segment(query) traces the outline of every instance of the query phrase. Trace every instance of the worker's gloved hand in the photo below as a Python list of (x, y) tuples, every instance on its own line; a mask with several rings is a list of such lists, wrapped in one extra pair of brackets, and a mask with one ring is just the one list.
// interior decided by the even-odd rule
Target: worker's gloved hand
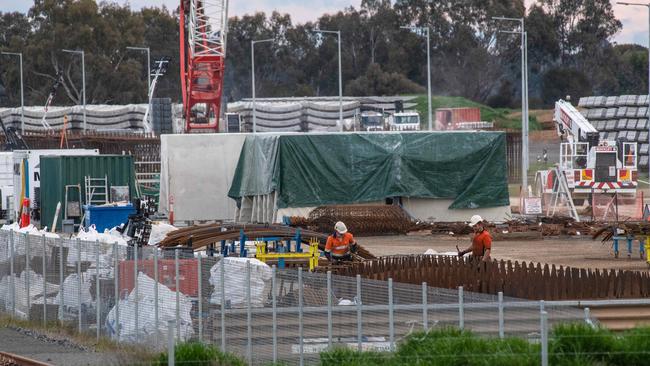
[(458, 253), (458, 257), (461, 258), (467, 253), (464, 251), (459, 251)]
[(357, 243), (352, 243), (354, 244), (351, 244), (350, 250), (351, 252), (356, 254), (358, 251), (358, 247)]
[(325, 257), (330, 261), (332, 260), (331, 255), (331, 253), (329, 252), (325, 252)]

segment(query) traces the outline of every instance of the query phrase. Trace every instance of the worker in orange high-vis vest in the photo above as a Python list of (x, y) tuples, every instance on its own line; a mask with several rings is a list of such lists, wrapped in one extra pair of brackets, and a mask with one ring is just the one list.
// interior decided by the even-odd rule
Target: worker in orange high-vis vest
[(485, 261), (489, 261), (491, 256), (491, 252), (492, 238), (488, 231), (485, 228), (483, 219), (478, 215), (473, 215), (470, 220), (469, 226), (474, 229), (474, 234), (471, 246), (465, 250), (458, 251), (458, 256), (461, 257), (470, 252), (472, 253), (472, 257)]
[(325, 250), (325, 256), (332, 262), (348, 261), (352, 259), (352, 253), (356, 253), (357, 249), (357, 245), (352, 234), (348, 232), (346, 225), (340, 221), (335, 224), (335, 232), (327, 238)]

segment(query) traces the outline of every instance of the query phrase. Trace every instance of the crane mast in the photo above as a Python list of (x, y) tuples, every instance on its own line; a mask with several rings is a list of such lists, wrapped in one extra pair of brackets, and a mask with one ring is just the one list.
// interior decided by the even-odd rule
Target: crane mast
[(225, 66), (227, 30), (227, 16), (228, 0), (182, 0), (180, 8), (180, 35), (181, 81), (183, 93), (183, 101), (186, 131), (199, 130), (207, 130), (218, 131), (222, 97)]

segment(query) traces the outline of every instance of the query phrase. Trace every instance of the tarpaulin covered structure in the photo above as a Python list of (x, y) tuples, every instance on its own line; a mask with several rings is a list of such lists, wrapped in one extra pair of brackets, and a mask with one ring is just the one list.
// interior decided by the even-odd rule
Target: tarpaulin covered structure
[(501, 207), (509, 205), (506, 158), (506, 135), (501, 132), (392, 132), (380, 133), (257, 135), (246, 137), (228, 196), (239, 201), (247, 197), (272, 195), (274, 202), (264, 203), (275, 208), (300, 207), (382, 201), (388, 197), (433, 198), (453, 199), (449, 209)]

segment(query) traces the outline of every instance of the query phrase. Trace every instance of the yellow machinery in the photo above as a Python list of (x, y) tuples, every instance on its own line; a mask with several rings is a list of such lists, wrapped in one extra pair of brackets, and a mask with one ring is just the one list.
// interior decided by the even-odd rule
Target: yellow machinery
[(256, 241), (256, 258), (262, 262), (266, 262), (269, 260), (278, 260), (278, 268), (284, 268), (284, 259), (307, 259), (309, 264), (309, 270), (312, 271), (317, 267), (320, 253), (319, 250), (319, 244), (317, 240), (313, 239), (309, 241), (309, 249), (307, 253), (295, 252), (273, 252), (269, 253), (267, 250), (267, 242)]

